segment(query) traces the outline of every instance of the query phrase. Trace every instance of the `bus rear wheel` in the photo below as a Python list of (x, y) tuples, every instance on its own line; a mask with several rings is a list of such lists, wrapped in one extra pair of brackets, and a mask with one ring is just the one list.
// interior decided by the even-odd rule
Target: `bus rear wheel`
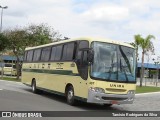
[(32, 83), (32, 91), (33, 93), (37, 93), (36, 85), (36, 81), (34, 80)]
[(66, 93), (67, 103), (70, 105), (75, 105), (74, 92), (73, 87), (71, 86), (69, 86)]

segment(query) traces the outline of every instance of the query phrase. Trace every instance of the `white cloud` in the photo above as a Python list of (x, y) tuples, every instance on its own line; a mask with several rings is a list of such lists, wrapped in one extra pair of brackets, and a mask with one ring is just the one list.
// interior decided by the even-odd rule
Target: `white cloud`
[(128, 18), (129, 13), (128, 9), (124, 7), (120, 7), (116, 5), (97, 5), (99, 6), (94, 6), (90, 9), (82, 14), (85, 17), (87, 17), (93, 20), (100, 21), (117, 21), (126, 19), (127, 16)]

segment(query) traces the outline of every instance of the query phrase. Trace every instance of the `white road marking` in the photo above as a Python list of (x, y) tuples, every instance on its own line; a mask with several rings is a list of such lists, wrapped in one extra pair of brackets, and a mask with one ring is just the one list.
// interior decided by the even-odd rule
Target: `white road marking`
[(0, 90), (4, 90), (2, 89), (0, 89)]

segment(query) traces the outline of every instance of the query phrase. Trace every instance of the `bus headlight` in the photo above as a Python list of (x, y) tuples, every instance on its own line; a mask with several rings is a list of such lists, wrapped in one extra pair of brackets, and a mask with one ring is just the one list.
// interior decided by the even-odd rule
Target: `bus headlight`
[(105, 90), (103, 88), (95, 87), (94, 88), (92, 87), (89, 89), (94, 92), (105, 93)]
[(134, 90), (130, 90), (129, 89), (128, 94), (135, 94), (135, 91)]

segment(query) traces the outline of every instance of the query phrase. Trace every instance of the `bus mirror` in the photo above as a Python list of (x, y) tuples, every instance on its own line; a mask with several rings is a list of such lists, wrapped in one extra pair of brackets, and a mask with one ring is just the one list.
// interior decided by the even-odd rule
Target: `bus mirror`
[[(78, 50), (83, 52), (82, 53), (83, 57), (78, 61), (75, 61), (78, 63), (79, 61), (80, 64), (87, 65), (85, 64), (89, 65), (93, 63), (94, 56), (94, 52), (93, 49), (89, 48), (83, 48)], [(88, 54), (85, 54), (86, 53)], [(85, 60), (85, 58), (86, 58), (86, 59)]]
[(93, 63), (94, 57), (94, 52), (91, 48), (88, 52), (88, 62)]

